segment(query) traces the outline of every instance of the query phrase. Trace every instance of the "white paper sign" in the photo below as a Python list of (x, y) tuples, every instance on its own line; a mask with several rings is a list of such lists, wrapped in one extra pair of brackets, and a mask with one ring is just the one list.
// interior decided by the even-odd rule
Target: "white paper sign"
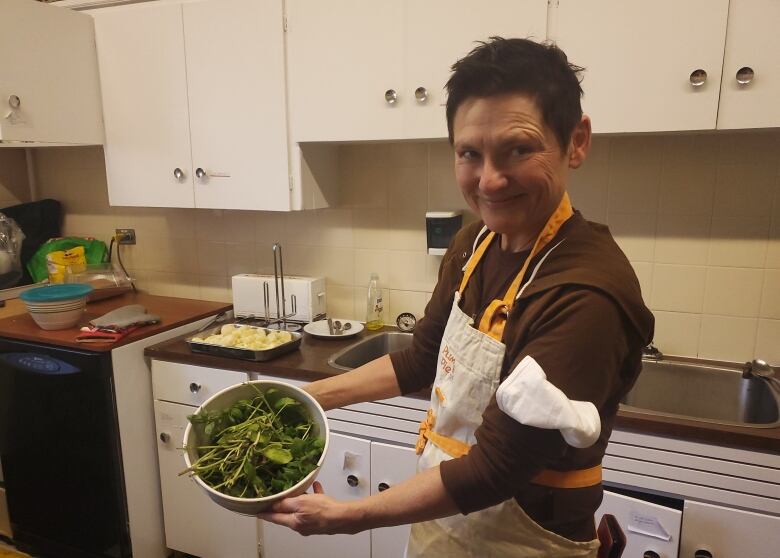
[(627, 527), (630, 532), (641, 534), (667, 541), (671, 541), (671, 536), (661, 524), (657, 517), (636, 511), (632, 509), (629, 514), (629, 519)]

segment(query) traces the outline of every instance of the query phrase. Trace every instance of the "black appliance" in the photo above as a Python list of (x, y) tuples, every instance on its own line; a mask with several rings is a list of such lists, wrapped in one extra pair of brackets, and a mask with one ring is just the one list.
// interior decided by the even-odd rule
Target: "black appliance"
[(0, 456), (14, 541), (19, 548), (36, 556), (56, 558), (125, 558), (131, 555), (110, 353), (98, 353), (5, 339), (0, 339)]

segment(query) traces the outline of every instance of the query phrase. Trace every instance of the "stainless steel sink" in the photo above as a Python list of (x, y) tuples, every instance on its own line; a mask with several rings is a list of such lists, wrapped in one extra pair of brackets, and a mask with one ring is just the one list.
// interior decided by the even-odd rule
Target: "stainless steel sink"
[(383, 332), (363, 339), (341, 350), (330, 357), (327, 363), (332, 367), (344, 370), (351, 370), (382, 356), (408, 347), (412, 341), (412, 334), (399, 332)]
[(661, 360), (643, 362), (643, 369), (635, 385), (622, 402), (621, 408), (636, 412), (713, 423), (754, 427), (780, 427), (780, 399), (765, 380), (757, 378), (743, 378), (741, 369), (686, 362)]

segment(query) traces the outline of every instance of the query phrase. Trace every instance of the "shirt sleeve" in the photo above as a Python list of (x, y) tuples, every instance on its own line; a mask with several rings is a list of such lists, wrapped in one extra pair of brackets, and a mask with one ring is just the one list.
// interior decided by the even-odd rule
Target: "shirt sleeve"
[[(622, 384), (620, 376), (621, 366), (629, 351), (628, 340), (621, 311), (607, 295), (595, 290), (567, 286), (549, 298), (552, 302), (542, 311), (529, 332), (525, 344), (513, 360), (509, 373), (525, 356), (531, 356), (543, 369), (548, 381), (572, 400), (592, 402), (600, 414), (616, 412), (615, 394), (621, 392)], [(483, 423), (475, 432), (476, 443), (466, 456), (443, 462), (440, 467), (443, 484), (463, 514), (494, 505), (512, 497), (539, 472), (554, 465), (572, 449), (558, 430), (539, 428), (522, 424), (500, 410), (494, 395), (483, 414)]]

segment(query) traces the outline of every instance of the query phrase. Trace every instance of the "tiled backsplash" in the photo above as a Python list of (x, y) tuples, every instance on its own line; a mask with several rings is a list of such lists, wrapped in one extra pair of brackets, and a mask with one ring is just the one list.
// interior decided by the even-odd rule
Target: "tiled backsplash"
[[(123, 260), (142, 288), (153, 293), (230, 301), (229, 276), (243, 272), (272, 273), (272, 242), (282, 242), (287, 274), (325, 275), (328, 287), (328, 313), (341, 317), (363, 319), (369, 272), (378, 271), (387, 295), (387, 322), (404, 310), (421, 315), (436, 281), (439, 258), (425, 254), (424, 211), (467, 208), (454, 182), (451, 151), (446, 141), (395, 144), (371, 143), (343, 146), (340, 151), (341, 201), (337, 208), (290, 213), (179, 209), (110, 208), (108, 204), (101, 148), (36, 149), (35, 153), (38, 196), (59, 198), (66, 207), (65, 233), (108, 238), (117, 227), (136, 228), (138, 246), (123, 248)], [(760, 356), (780, 366), (780, 131), (765, 132), (615, 137), (597, 137), (587, 163), (572, 175), (570, 189), (574, 204), (590, 220), (606, 222), (637, 271), (645, 298), (657, 317), (656, 343), (664, 353), (738, 361)], [(0, 169), (0, 183), (16, 173)], [(13, 157), (0, 152), (2, 167)]]

